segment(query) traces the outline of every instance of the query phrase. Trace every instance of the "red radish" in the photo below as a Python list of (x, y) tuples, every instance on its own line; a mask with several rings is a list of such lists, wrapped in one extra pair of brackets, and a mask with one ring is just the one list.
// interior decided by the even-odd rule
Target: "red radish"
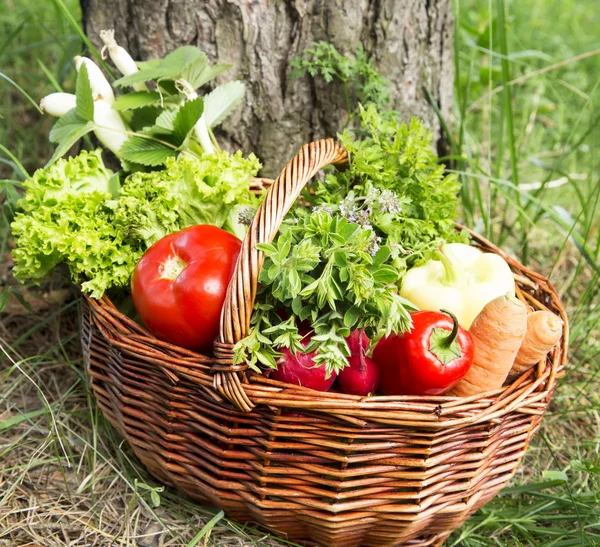
[(336, 380), (336, 373), (332, 371), (331, 375), (327, 376), (325, 365), (315, 366), (314, 358), (316, 354), (316, 350), (305, 354), (297, 351), (295, 356), (288, 348), (284, 348), (280, 351), (284, 354), (278, 361), (278, 368), (274, 370), (270, 373), (269, 377), (276, 380), (309, 388), (320, 391), (328, 391)]
[(357, 329), (351, 333), (347, 340), (351, 355), (349, 359), (349, 365), (341, 370), (338, 376), (340, 385), (344, 393), (364, 396), (375, 392), (379, 385), (380, 375), (378, 367), (372, 359), (366, 356), (366, 351), (370, 341), (362, 329)]
[(356, 329), (350, 333), (350, 334), (346, 339), (351, 355), (357, 355), (366, 352), (370, 342), (368, 337), (363, 329)]

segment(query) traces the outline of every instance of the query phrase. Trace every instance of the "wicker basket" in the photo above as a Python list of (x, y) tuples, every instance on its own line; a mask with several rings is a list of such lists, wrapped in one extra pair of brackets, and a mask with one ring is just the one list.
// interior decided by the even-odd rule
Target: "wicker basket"
[(484, 250), (498, 253), (510, 263), (514, 273), (519, 297), (535, 309), (549, 309), (561, 316), (566, 327), (562, 342), (547, 359), (501, 390), (467, 398), (436, 396), (361, 397), (328, 392), (322, 393), (274, 381), (232, 365), (232, 345), (247, 333), (263, 256), (255, 247), (257, 243), (270, 241), (305, 184), (325, 165), (346, 163), (348, 157), (340, 145), (330, 139), (305, 145), (272, 185), (246, 237), (227, 295), (214, 356), (204, 356), (160, 341), (119, 312), (109, 300), (84, 299), (82, 342), (92, 387), (101, 410), (132, 446), (137, 456), (157, 479), (174, 486), (200, 502), (221, 508), (239, 522), (254, 522), (273, 533), (295, 541), (329, 547), (439, 545), (476, 510), (497, 494), (513, 475), (541, 421), (567, 357), (567, 320), (559, 298), (547, 279), (527, 269), (488, 242), (473, 234), (473, 242)]

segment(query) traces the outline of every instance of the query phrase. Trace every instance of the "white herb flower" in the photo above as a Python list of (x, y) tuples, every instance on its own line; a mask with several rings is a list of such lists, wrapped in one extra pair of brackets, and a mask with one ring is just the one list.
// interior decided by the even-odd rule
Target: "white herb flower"
[(395, 214), (400, 212), (402, 208), (398, 196), (393, 191), (389, 190), (383, 190), (379, 198), (379, 203), (380, 211), (384, 213), (388, 213)]
[(374, 257), (376, 255), (380, 248), (380, 244), (382, 240), (383, 239), (379, 236), (375, 236), (377, 235), (373, 231), (369, 244), (367, 251), (368, 252), (370, 256)]

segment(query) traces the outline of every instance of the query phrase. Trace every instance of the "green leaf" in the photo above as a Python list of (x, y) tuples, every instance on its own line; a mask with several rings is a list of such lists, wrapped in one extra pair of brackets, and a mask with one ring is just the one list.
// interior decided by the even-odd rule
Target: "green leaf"
[(174, 129), (174, 125), (178, 110), (173, 109), (164, 110), (156, 119), (155, 124), (151, 130), (151, 134), (169, 134), (173, 133)]
[(156, 64), (146, 64), (142, 65), (144, 68), (133, 74), (121, 78), (115, 81), (114, 85), (120, 87), (130, 86), (140, 82), (164, 79), (176, 79), (182, 77), (183, 71), (185, 66), (200, 57), (205, 55), (200, 49), (194, 46), (184, 46), (175, 50), (166, 56)]
[(256, 249), (263, 252), (268, 256), (277, 252), (277, 251), (276, 247), (272, 244), (268, 243), (261, 243), (256, 245)]
[(182, 145), (202, 115), (204, 108), (204, 102), (202, 98), (199, 97), (193, 100), (185, 102), (178, 110), (173, 123), (173, 132), (178, 145)]
[(377, 282), (384, 283), (394, 283), (398, 278), (398, 272), (393, 268), (389, 266), (381, 266), (373, 273), (373, 277)]
[(137, 61), (136, 64), (138, 68), (140, 71), (158, 67), (160, 65), (161, 59), (150, 59), (152, 60), (142, 61)]
[(86, 125), (87, 121), (79, 117), (75, 108), (66, 113), (64, 116), (58, 119), (52, 128), (49, 137), (50, 142), (59, 143), (68, 135), (69, 135), (76, 130)]
[(159, 116), (164, 111), (160, 108), (155, 106), (146, 106), (133, 110), (130, 125), (135, 132), (145, 128), (149, 128), (153, 126)]
[(110, 177), (109, 182), (109, 189), (114, 199), (118, 199), (119, 191), (121, 187), (120, 176), (119, 172), (116, 172)]
[(4, 310), (8, 303), (10, 299), (11, 290), (10, 287), (5, 287), (0, 293), (0, 313)]
[(202, 538), (207, 537), (212, 529), (218, 522), (224, 518), (224, 512), (220, 511), (208, 522), (204, 526), (196, 535), (185, 547), (195, 547), (199, 543)]
[(153, 504), (154, 507), (159, 507), (161, 499), (160, 496), (156, 490), (152, 489), (150, 492), (151, 500)]
[(90, 82), (86, 64), (83, 63), (77, 75), (76, 90), (76, 109), (75, 109), (77, 116), (86, 122), (94, 120), (94, 101)]
[(360, 307), (355, 305), (348, 309), (344, 316), (343, 320), (345, 327), (352, 328), (356, 323), (360, 317), (362, 313)]
[(291, 270), (289, 273), (289, 279), (292, 298), (297, 297), (302, 287), (300, 276), (296, 270)]
[(335, 252), (334, 257), (335, 265), (339, 268), (343, 268), (348, 264), (346, 255), (342, 252)]
[(373, 262), (374, 266), (379, 266), (386, 262), (391, 256), (391, 251), (389, 247), (383, 245), (378, 251), (375, 255)]
[(27, 302), (21, 293), (17, 290), (13, 290), (12, 293), (15, 298), (27, 311), (32, 312), (33, 312), (33, 309), (29, 302)]
[(127, 76), (125, 76), (115, 81), (113, 85), (117, 87), (125, 87), (132, 86), (138, 83), (147, 81), (156, 80), (164, 76), (164, 71), (159, 67), (154, 68), (150, 68), (136, 72)]
[(72, 130), (61, 138), (60, 143), (53, 155), (45, 167), (47, 167), (70, 150), (69, 149), (80, 139), (85, 135), (95, 129), (96, 125), (92, 122), (88, 122), (83, 125), (74, 126)]
[(568, 477), (566, 473), (561, 471), (555, 470), (545, 470), (542, 472), (542, 476), (547, 479), (552, 480), (558, 480), (566, 482), (568, 482)]
[(239, 81), (233, 81), (226, 84), (219, 86), (209, 93), (205, 98), (205, 120), (208, 127), (213, 127), (219, 124), (229, 116), (240, 104), (245, 94), (245, 85)]
[(195, 90), (216, 77), (233, 66), (232, 64), (218, 64), (213, 66), (208, 66), (199, 74), (193, 76), (194, 80), (189, 82)]
[(176, 151), (164, 144), (153, 140), (137, 136), (131, 136), (124, 143), (120, 151), (121, 155), (125, 160), (138, 163), (147, 166), (159, 166), (165, 163), (167, 159), (176, 155)]
[(19, 424), (32, 419), (38, 416), (48, 414), (49, 410), (45, 408), (40, 409), (21, 414), (17, 414), (0, 422), (0, 432), (4, 432), (14, 427)]
[(113, 109), (119, 111), (137, 109), (147, 106), (154, 105), (160, 102), (162, 96), (157, 92), (138, 91), (119, 96), (112, 105)]
[(200, 56), (199, 56), (184, 66), (182, 72), (181, 77), (188, 82), (193, 89), (197, 89), (202, 84), (196, 84), (196, 81), (198, 81), (202, 74), (208, 66), (208, 58), (204, 53)]
[(166, 71), (168, 71), (170, 75), (182, 75), (185, 66), (200, 58), (207, 56), (202, 50), (195, 46), (187, 45), (178, 48), (164, 57), (159, 66), (164, 67)]

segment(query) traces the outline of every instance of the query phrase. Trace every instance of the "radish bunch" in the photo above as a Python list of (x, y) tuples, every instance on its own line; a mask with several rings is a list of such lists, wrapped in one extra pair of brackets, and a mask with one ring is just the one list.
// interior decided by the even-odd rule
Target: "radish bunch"
[[(279, 381), (301, 386), (320, 391), (328, 391), (334, 384), (337, 378), (341, 390), (345, 393), (364, 396), (374, 393), (379, 385), (379, 371), (374, 361), (366, 355), (369, 345), (369, 339), (362, 329), (356, 329), (346, 340), (350, 351), (349, 364), (337, 374), (332, 371), (329, 375), (324, 365), (317, 366), (315, 362), (316, 350), (306, 353), (298, 351), (294, 354), (287, 347), (282, 350), (282, 357), (277, 361), (278, 368), (270, 372), (269, 377)], [(306, 347), (310, 341), (311, 335), (306, 335), (302, 345)]]

